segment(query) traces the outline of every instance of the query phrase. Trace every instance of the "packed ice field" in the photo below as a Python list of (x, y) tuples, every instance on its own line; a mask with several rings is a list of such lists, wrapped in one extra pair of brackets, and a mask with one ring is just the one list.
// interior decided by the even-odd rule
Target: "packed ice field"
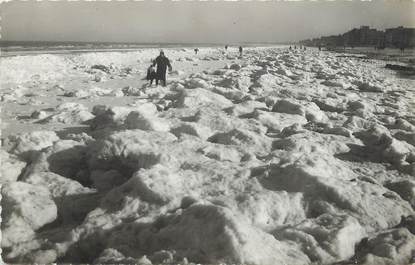
[(286, 47), (246, 48), (242, 57), (232, 46), (227, 50), (216, 48), (201, 48), (197, 56), (191, 48), (164, 50), (174, 69), (167, 77), (167, 86), (148, 86), (144, 77), (148, 66), (160, 51), (155, 48), (131, 52), (106, 52), (56, 55), (46, 54), (2, 58), (0, 63), (2, 140), (0, 176), (2, 203), (1, 245), (3, 261), (10, 263), (177, 264), (247, 264), (251, 265), (350, 264), (409, 264), (415, 260), (415, 80), (401, 78), (379, 61), (345, 56), (315, 49), (291, 50)]

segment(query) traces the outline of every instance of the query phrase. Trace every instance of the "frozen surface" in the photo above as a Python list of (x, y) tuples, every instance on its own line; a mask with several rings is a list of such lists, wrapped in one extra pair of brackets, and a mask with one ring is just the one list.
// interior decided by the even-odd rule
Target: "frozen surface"
[(265, 265), (290, 264), (410, 264), (415, 258), (415, 148), (414, 81), (396, 76), (376, 60), (367, 61), (354, 57), (340, 57), (328, 52), (290, 50), (281, 48), (248, 48), (242, 59), (231, 49), (226, 53), (219, 49), (207, 48), (194, 55), (192, 49), (171, 49), (165, 51), (175, 70), (168, 75), (168, 87), (149, 87), (142, 78), (157, 50), (148, 49), (134, 52), (91, 53), (72, 55), (39, 55), (11, 57), (1, 60), (2, 140), (0, 182), (2, 186), (2, 259), (10, 263), (65, 263), (164, 264), (215, 263)]

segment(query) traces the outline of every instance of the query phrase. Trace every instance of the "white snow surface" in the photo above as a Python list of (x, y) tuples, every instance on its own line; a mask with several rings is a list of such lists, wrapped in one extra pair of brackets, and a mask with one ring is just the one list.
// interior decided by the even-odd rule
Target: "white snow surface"
[[(268, 47), (246, 49), (243, 59), (215, 48), (201, 48), (198, 56), (190, 49), (167, 49), (166, 53), (176, 71), (168, 76), (168, 87), (137, 87), (138, 80), (157, 53), (155, 49), (126, 52), (18, 56), (2, 59), (0, 82), (5, 85), (1, 90), (3, 129), (9, 133), (2, 139), (0, 180), (2, 199), (2, 259), (9, 263), (213, 264), (247, 264), (252, 265), (305, 264), (408, 264), (415, 260), (415, 81), (396, 76), (375, 63), (311, 49), (304, 51)], [(28, 115), (16, 121), (11, 118), (13, 107)]]

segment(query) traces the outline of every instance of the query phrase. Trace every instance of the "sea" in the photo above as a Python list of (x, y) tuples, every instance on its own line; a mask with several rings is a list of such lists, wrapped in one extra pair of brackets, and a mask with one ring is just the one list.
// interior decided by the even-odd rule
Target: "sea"
[(80, 53), (91, 52), (102, 52), (125, 51), (132, 51), (147, 48), (183, 48), (224, 47), (225, 45), (236, 46), (242, 45), (245, 47), (253, 47), (257, 46), (259, 47), (281, 45), (281, 43), (246, 43), (232, 44), (192, 43), (135, 43), (91, 42), (66, 42), (44, 41), (0, 41), (0, 57), (5, 57), (23, 55), (42, 54), (46, 53), (51, 54)]

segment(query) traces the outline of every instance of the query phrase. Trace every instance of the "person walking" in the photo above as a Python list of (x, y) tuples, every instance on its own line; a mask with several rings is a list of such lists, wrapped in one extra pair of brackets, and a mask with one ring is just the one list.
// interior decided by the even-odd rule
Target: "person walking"
[(239, 46), (239, 49), (240, 57), (242, 57), (243, 51), (243, 50), (242, 46)]
[(164, 83), (161, 85), (166, 86), (166, 71), (168, 66), (169, 72), (173, 71), (172, 70), (172, 67), (169, 60), (165, 55), (163, 51), (160, 51), (160, 55), (156, 58), (153, 64), (153, 66), (157, 66), (156, 76), (157, 75), (156, 81), (156, 85), (158, 85), (158, 81), (160, 80)]
[(221, 52), (224, 56), (225, 55), (227, 54), (228, 46), (228, 45), (225, 45), (224, 50), (221, 50)]

